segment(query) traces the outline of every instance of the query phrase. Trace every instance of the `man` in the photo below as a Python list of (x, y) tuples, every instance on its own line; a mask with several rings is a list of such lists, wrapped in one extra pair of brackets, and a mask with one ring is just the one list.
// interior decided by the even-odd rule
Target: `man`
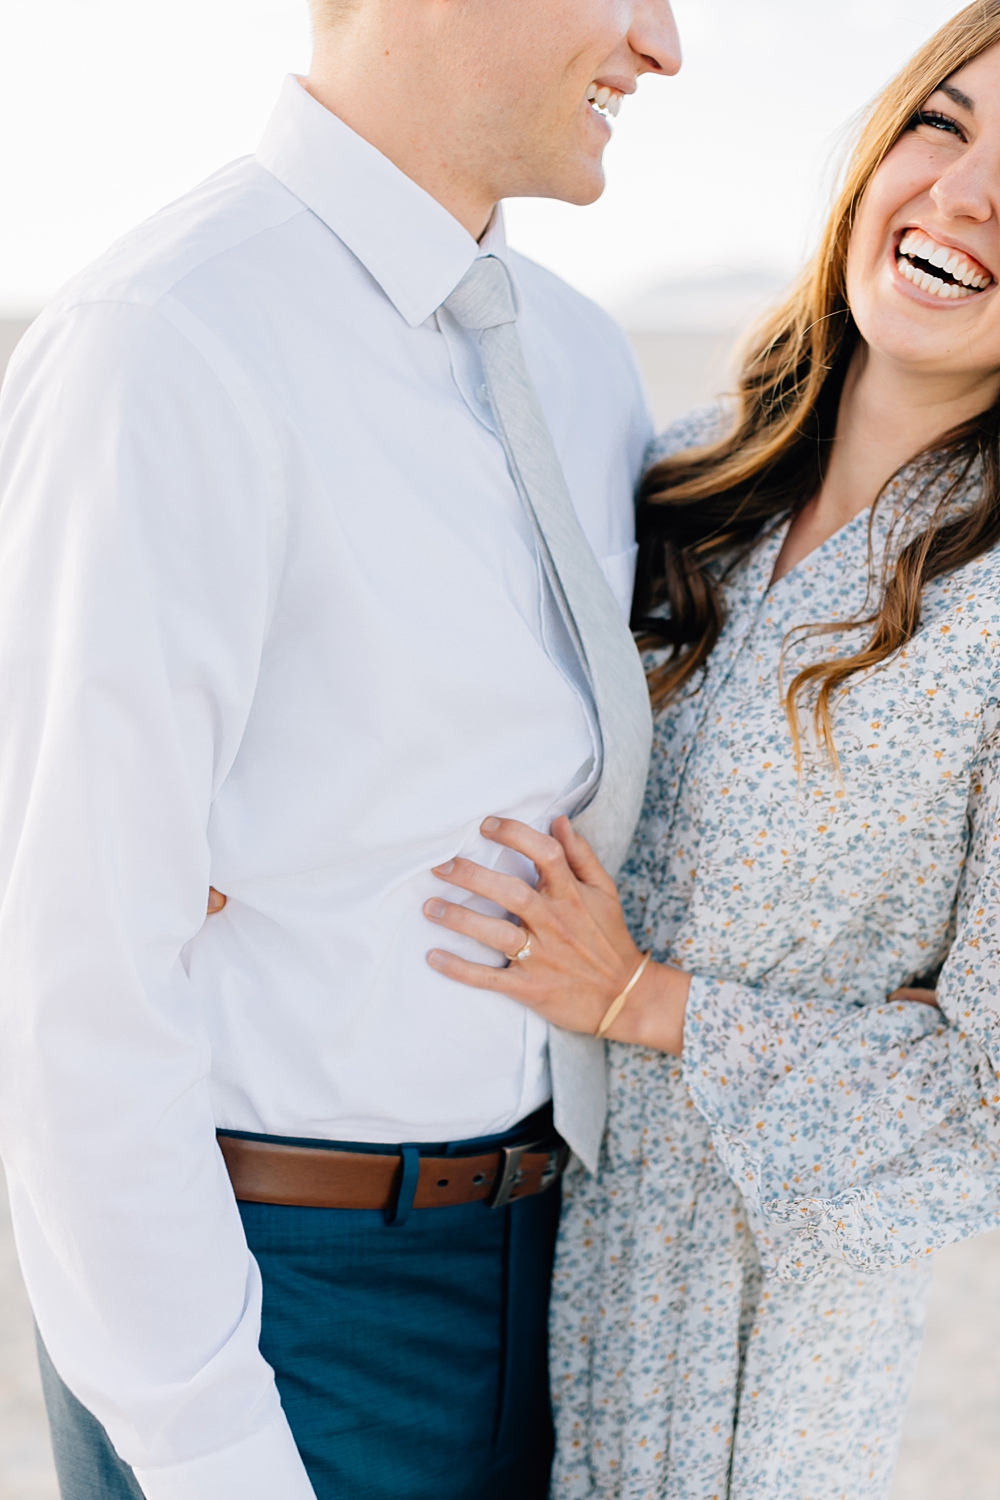
[[(562, 1037), (505, 1000), (465, 990), (428, 968), (424, 900), (444, 889), (429, 871), (457, 853), (498, 861), (478, 826), (496, 811), (542, 826), (574, 812), (608, 860), (620, 859), (640, 802), (649, 728), (641, 675), (625, 625), (632, 571), (631, 493), (647, 434), (646, 408), (625, 341), (598, 309), (505, 247), (499, 199), (533, 193), (585, 204), (600, 195), (606, 120), (644, 72), (675, 73), (680, 57), (668, 0), (329, 0), (315, 9), (316, 57), (308, 81), (288, 80), (257, 157), (236, 163), (126, 238), (77, 279), (43, 315), (11, 366), (0, 409), (0, 846), (2, 850), (0, 1128), (19, 1250), (33, 1305), (64, 1500), (341, 1500), (545, 1496), (550, 1442), (545, 1376), (546, 1300), (564, 1151), (551, 1117), (574, 1149), (593, 1163), (602, 1122), (599, 1044)], [(209, 883), (229, 900), (206, 922)]]

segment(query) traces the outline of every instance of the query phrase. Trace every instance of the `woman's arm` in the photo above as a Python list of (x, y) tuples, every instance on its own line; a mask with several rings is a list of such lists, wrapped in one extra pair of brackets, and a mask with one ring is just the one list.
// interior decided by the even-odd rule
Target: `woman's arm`
[[(534, 863), (538, 871), (537, 887), (458, 858), (433, 871), (440, 880), (489, 900), (515, 915), (521, 924), (482, 915), (465, 906), (433, 899), (424, 904), (425, 915), (438, 926), (470, 936), (511, 959), (510, 966), (500, 969), (463, 960), (441, 948), (430, 951), (427, 962), (446, 975), (471, 987), (504, 993), (564, 1030), (596, 1034), (610, 1009), (642, 966), (643, 956), (628, 931), (615, 885), (588, 844), (564, 817), (556, 820), (550, 837), (514, 820), (487, 818), (481, 826), (484, 837), (518, 851)], [(629, 993), (619, 1015), (604, 1034), (611, 1040), (636, 1043), (680, 1056), (690, 977), (680, 970), (650, 961)]]
[[(685, 1079), (723, 1162), (742, 1193), (760, 1252), (773, 1274), (794, 1279), (811, 1277), (832, 1258), (866, 1271), (880, 1271), (1000, 1223), (1000, 1090), (967, 1010), (961, 1030), (944, 1020), (929, 991), (900, 991), (883, 1005), (858, 1006), (839, 997), (826, 1000), (685, 974), (666, 965), (649, 966), (608, 1035), (684, 1056)], [(436, 948), (428, 960), (456, 981), (510, 995), (561, 1027), (592, 1034), (643, 958), (626, 928), (612, 881), (584, 842), (561, 819), (551, 839), (507, 820), (486, 820), (484, 835), (525, 853), (540, 868), (537, 888), (457, 859), (437, 871), (442, 880), (485, 897), (516, 915), (518, 923), (490, 918), (449, 903), (431, 901), (425, 909), (436, 924), (469, 934), (513, 960), (506, 970), (471, 964)], [(981, 949), (984, 926), (1000, 928), (1000, 876), (983, 871), (990, 901), (973, 898), (941, 981), (942, 997), (970, 967), (966, 945)], [(979, 961), (997, 965), (1000, 937), (990, 953), (979, 952)], [(993, 835), (992, 862), (1000, 871), (1000, 839)], [(984, 1033), (995, 1023), (985, 995)], [(528, 935), (530, 957), (516, 961)]]
[[(684, 1074), (694, 1102), (710, 1126), (716, 1149), (743, 1195), (761, 1254), (773, 1273), (787, 1279), (807, 1279), (832, 1257), (864, 1271), (880, 1271), (1000, 1225), (1000, 1033), (996, 997), (1000, 949), (1000, 736), (985, 747), (970, 779), (970, 843), (959, 893), (955, 938), (937, 984), (938, 1008), (925, 1004), (850, 1005), (833, 995), (827, 1000), (699, 976), (692, 982), (685, 1027)], [(904, 997), (927, 1000), (926, 992)]]
[[(691, 976), (677, 968), (650, 960), (647, 964), (627, 928), (615, 884), (590, 847), (565, 817), (557, 819), (550, 838), (515, 820), (488, 818), (481, 827), (486, 838), (513, 848), (533, 861), (540, 875), (536, 887), (465, 860), (455, 860), (433, 871), (441, 880), (488, 899), (518, 916), (520, 924), (483, 916), (465, 906), (432, 899), (425, 904), (425, 915), (437, 925), (475, 938), (512, 960), (504, 970), (463, 960), (440, 948), (430, 951), (427, 962), (450, 977), (469, 986), (507, 994), (565, 1030), (596, 1034), (616, 1000), (642, 969), (613, 1023), (603, 1033), (607, 1038), (681, 1056)], [(934, 991), (909, 987), (896, 991), (889, 1000), (937, 1005)], [(210, 892), (209, 913), (222, 908), (226, 898)], [(517, 959), (528, 941), (527, 957)]]

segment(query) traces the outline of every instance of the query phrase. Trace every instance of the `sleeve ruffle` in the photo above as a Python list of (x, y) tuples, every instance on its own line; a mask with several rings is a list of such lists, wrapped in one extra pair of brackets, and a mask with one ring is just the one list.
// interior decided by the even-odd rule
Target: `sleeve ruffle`
[(692, 982), (685, 1033), (684, 1071), (694, 1102), (712, 1130), (715, 1147), (743, 1197), (765, 1267), (781, 1279), (810, 1279), (837, 1261), (876, 1274), (912, 1260), (943, 1245), (1000, 1226), (1000, 1137), (997, 1080), (981, 1047), (934, 1008), (911, 1002), (869, 1006), (810, 1002), (744, 985), (696, 977)]

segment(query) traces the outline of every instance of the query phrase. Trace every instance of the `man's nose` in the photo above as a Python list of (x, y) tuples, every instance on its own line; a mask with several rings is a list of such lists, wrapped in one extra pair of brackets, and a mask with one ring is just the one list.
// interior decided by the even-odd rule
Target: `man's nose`
[(682, 65), (681, 43), (671, 5), (668, 0), (637, 0), (628, 39), (632, 51), (641, 58), (644, 65), (640, 71), (660, 73), (666, 76), (674, 76)]

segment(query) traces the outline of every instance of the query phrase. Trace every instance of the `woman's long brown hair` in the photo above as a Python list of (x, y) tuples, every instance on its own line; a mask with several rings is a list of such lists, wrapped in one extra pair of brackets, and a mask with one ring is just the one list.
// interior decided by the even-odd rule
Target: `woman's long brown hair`
[[(1000, 0), (976, 0), (941, 29), (876, 100), (865, 120), (816, 256), (783, 303), (752, 334), (743, 352), (735, 424), (721, 441), (666, 459), (649, 470), (641, 487), (638, 512), (639, 561), (632, 623), (643, 646), (672, 648), (648, 678), (654, 707), (669, 701), (697, 675), (716, 644), (726, 616), (721, 576), (767, 534), (768, 525), (813, 498), (821, 486), (845, 376), (860, 338), (846, 299), (846, 272), (849, 243), (859, 204), (877, 168), (941, 82), (1000, 40)], [(956, 472), (955, 490), (979, 458), (983, 484), (976, 502), (950, 521), (944, 515), (949, 495), (938, 505), (928, 530), (903, 547), (893, 568), (881, 581), (875, 610), (856, 624), (872, 628), (866, 646), (855, 654), (807, 667), (789, 685), (785, 701), (793, 736), (798, 744), (797, 701), (804, 688), (814, 688), (816, 732), (833, 756), (830, 698), (854, 673), (879, 666), (908, 641), (920, 625), (922, 591), (929, 582), (975, 558), (1000, 540), (1000, 404), (935, 443), (930, 485), (946, 470)], [(669, 619), (659, 613), (669, 603)]]

